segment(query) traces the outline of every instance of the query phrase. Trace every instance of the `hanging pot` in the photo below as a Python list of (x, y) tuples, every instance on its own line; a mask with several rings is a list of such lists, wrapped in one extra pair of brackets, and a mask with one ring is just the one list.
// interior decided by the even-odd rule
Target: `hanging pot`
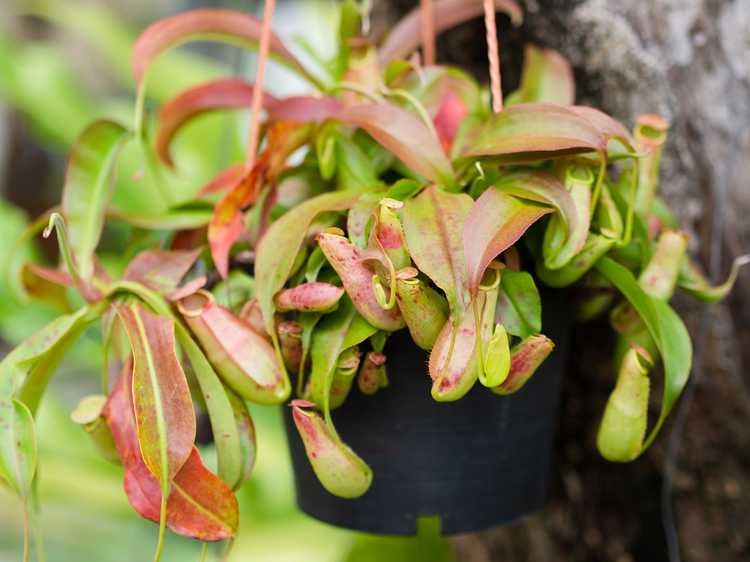
[(406, 330), (394, 333), (386, 346), (389, 386), (373, 396), (366, 396), (353, 389), (345, 404), (333, 412), (334, 422), (343, 440), (371, 466), (374, 476), (371, 488), (360, 499), (342, 499), (329, 494), (319, 483), (310, 465), (287, 407), (284, 415), (294, 472), (297, 502), (303, 512), (321, 521), (340, 527), (376, 534), (415, 535), (417, 518), (423, 516), (440, 516), (443, 534), (470, 532), (509, 522), (541, 509), (546, 501), (562, 374), (565, 364), (572, 316), (565, 301), (566, 293), (548, 292), (543, 297), (543, 332), (557, 344), (555, 350), (523, 388), (514, 395), (498, 396), (478, 384), (463, 398), (455, 402), (439, 403), (431, 399), (427, 365), (428, 354), (415, 346)]

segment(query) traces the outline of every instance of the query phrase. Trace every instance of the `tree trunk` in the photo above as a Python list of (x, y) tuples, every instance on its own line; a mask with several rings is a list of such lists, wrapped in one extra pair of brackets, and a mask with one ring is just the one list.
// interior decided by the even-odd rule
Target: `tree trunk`
[[(676, 306), (686, 319), (697, 350), (691, 385), (652, 449), (635, 463), (615, 466), (599, 458), (593, 445), (597, 423), (613, 381), (606, 351), (612, 346), (602, 326), (582, 326), (577, 330), (574, 358), (567, 373), (550, 504), (543, 513), (508, 527), (455, 539), (461, 562), (577, 560), (590, 561), (673, 560), (700, 561), (709, 560), (738, 561), (750, 558), (750, 431), (750, 395), (744, 367), (750, 364), (750, 271), (744, 271), (728, 303), (707, 308), (677, 297)], [(750, 249), (750, 221), (742, 220), (750, 210), (750, 10), (748, 0), (524, 0), (526, 20), (522, 27), (512, 30), (506, 18), (499, 18), (503, 82), (509, 92), (518, 82), (524, 43), (532, 42), (560, 50), (575, 67), (579, 103), (598, 106), (630, 126), (641, 113), (658, 113), (673, 123), (663, 162), (661, 192), (691, 236), (691, 251), (715, 277), (726, 273), (731, 258)], [(460, 65), (487, 82), (485, 39), (481, 19), (441, 35), (438, 45), (438, 62)], [(383, 31), (401, 14), (418, 4), (415, 0), (375, 2), (374, 25)]]

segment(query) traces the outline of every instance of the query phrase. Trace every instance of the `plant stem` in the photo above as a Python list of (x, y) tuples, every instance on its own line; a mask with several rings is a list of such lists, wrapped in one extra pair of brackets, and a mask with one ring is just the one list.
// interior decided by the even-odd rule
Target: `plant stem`
[(28, 499), (24, 499), (23, 516), (23, 562), (29, 562), (30, 534), (30, 528), (29, 512)]

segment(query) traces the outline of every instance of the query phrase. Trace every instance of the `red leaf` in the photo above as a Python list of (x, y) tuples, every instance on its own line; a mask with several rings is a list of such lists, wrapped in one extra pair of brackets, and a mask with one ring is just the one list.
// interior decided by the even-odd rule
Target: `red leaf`
[[(420, 46), (421, 42), (420, 28), (421, 24), (421, 16), (419, 8), (415, 8), (398, 23), (391, 31), (379, 50), (379, 60), (383, 67), (395, 59), (405, 59)], [(436, 34), (483, 15), (483, 0), (434, 0), (433, 5), (433, 21)], [(510, 16), (514, 25), (520, 25), (523, 18), (522, 10), (514, 0), (494, 0), (496, 10), (504, 12)]]
[(450, 89), (447, 89), (444, 93), (437, 113), (433, 119), (443, 150), (447, 153), (449, 152), (455, 136), (460, 124), (468, 113), (468, 108), (463, 99)]
[(475, 295), (487, 267), (494, 258), (514, 244), (532, 224), (544, 215), (552, 211), (552, 208), (528, 203), (490, 187), (475, 202), (466, 220), (463, 233), (464, 249), (467, 271), (467, 281), (471, 293)]
[[(190, 454), (195, 438), (196, 422), (190, 393), (185, 375), (178, 361), (175, 350), (174, 327), (171, 319), (150, 313), (140, 304), (127, 305), (116, 305), (116, 309), (128, 335), (133, 356), (133, 400), (138, 438), (144, 461), (154, 475), (161, 478), (163, 468), (170, 479), (180, 470)], [(162, 453), (163, 443), (166, 443), (166, 456), (167, 466), (163, 467)]]
[(224, 197), (216, 206), (208, 228), (208, 240), (215, 266), (222, 277), (227, 277), (229, 266), (229, 252), (233, 244), (239, 239), (244, 227), (242, 212), (245, 208), (255, 202), (267, 178), (272, 178), (281, 171), (288, 156), (303, 144), (307, 138), (310, 130), (307, 125), (303, 126), (290, 122), (278, 122), (269, 129), (266, 149), (259, 157), (253, 169), (232, 189)]
[[(150, 26), (140, 35), (133, 48), (132, 61), (133, 72), (136, 84), (140, 87), (150, 63), (163, 52), (175, 46), (191, 41), (209, 38), (223, 40), (231, 43), (254, 46), (259, 42), (262, 24), (257, 18), (243, 12), (220, 9), (198, 9), (181, 13), (158, 21)], [(269, 46), (270, 54), (297, 71), (304, 77), (310, 79), (309, 75), (297, 58), (287, 49), (279, 38), (272, 32)]]
[[(230, 109), (250, 108), (253, 94), (254, 86), (242, 80), (234, 78), (212, 80), (187, 89), (174, 97), (162, 106), (159, 113), (155, 145), (155, 150), (160, 159), (168, 166), (173, 167), (173, 163), (169, 150), (170, 143), (177, 132), (192, 119), (206, 112)], [(263, 107), (267, 107), (277, 101), (269, 93), (263, 93)]]
[(202, 250), (199, 248), (189, 251), (146, 250), (138, 254), (128, 265), (123, 275), (125, 280), (138, 282), (162, 294), (166, 294), (175, 290), (181, 280), (188, 272), (195, 262)]
[(401, 160), (410, 168), (429, 180), (447, 186), (454, 184), (454, 172), (437, 139), (422, 121), (404, 109), (388, 103), (362, 104), (345, 108), (337, 116), (342, 122), (354, 125), (365, 130), (377, 141)]
[[(187, 460), (172, 482), (172, 487), (167, 502), (167, 526), (173, 531), (183, 535), (205, 541), (216, 541), (233, 537), (237, 532), (239, 514), (237, 500), (231, 490), (215, 475), (206, 469), (201, 460), (198, 450), (193, 447)], [(142, 517), (158, 522), (161, 493), (158, 481), (146, 467), (140, 453), (131, 398), (132, 376), (132, 364), (127, 364), (102, 411), (110, 429), (120, 458), (125, 468), (124, 487), (131, 505)]]

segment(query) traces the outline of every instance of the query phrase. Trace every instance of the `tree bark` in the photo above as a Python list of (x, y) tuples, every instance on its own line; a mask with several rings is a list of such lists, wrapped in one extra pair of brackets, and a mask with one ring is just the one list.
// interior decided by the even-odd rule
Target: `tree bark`
[[(543, 513), (511, 526), (455, 539), (461, 562), (574, 560), (591, 561), (669, 560), (679, 551), (683, 561), (747, 561), (750, 551), (750, 447), (750, 402), (746, 366), (750, 364), (750, 271), (744, 271), (728, 303), (707, 308), (678, 297), (675, 304), (686, 319), (696, 346), (696, 359), (690, 388), (652, 449), (634, 464), (614, 465), (599, 459), (594, 446), (595, 429), (613, 380), (606, 350), (612, 345), (602, 326), (583, 326), (576, 331), (574, 359), (567, 374), (550, 503)], [(691, 236), (691, 251), (715, 277), (725, 274), (732, 258), (750, 250), (750, 190), (746, 188), (750, 178), (750, 1), (736, 0), (524, 0), (526, 21), (519, 29), (511, 29), (507, 19), (499, 17), (503, 83), (509, 92), (518, 82), (524, 43), (531, 42), (560, 50), (575, 67), (579, 103), (598, 106), (630, 126), (641, 113), (658, 113), (672, 123), (662, 169), (661, 192)], [(481, 18), (440, 36), (437, 61), (462, 66), (487, 83), (486, 48)], [(413, 0), (375, 2), (375, 28), (385, 30), (400, 15), (419, 3)], [(672, 487), (663, 488), (665, 474), (671, 479)]]

